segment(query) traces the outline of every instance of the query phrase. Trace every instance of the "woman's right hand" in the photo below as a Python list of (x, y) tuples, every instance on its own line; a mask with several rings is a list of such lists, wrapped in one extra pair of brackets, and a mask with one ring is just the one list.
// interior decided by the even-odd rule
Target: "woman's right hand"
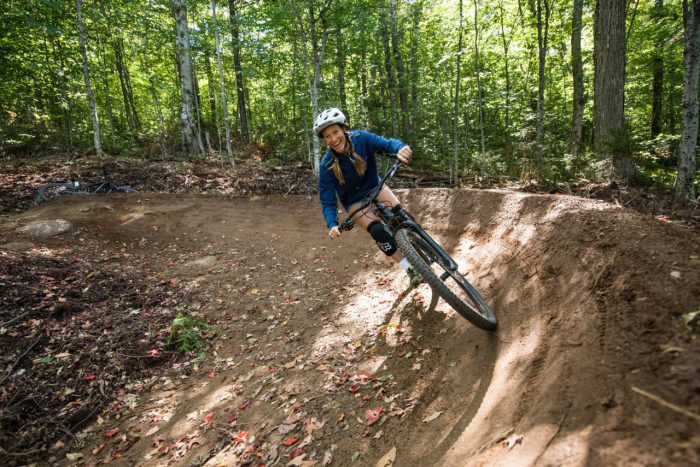
[(335, 226), (330, 229), (328, 234), (331, 239), (333, 240), (340, 237), (341, 235), (341, 233), (338, 227), (339, 226)]

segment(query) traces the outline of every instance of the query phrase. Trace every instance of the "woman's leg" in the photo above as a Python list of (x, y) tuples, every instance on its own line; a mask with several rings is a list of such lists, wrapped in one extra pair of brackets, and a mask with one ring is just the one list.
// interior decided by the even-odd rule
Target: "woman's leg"
[[(376, 221), (380, 221), (372, 211), (371, 206), (353, 216), (356, 221), (356, 223), (366, 231), (372, 222)], [(383, 187), (378, 196), (378, 200), (390, 207), (398, 206), (400, 203), (398, 199), (391, 190), (389, 187)], [(399, 263), (404, 257), (400, 250), (396, 250), (396, 252), (388, 257), (394, 262)], [(358, 207), (359, 203), (349, 207), (348, 212), (352, 211)]]

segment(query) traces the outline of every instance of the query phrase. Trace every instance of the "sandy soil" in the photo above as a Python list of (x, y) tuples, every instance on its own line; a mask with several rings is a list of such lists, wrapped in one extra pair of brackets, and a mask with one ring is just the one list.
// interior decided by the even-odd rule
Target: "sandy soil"
[[(700, 316), (686, 326), (681, 315), (700, 310), (700, 237), (688, 229), (604, 203), (565, 196), (542, 196), (494, 190), (400, 189), (404, 204), (452, 254), (497, 313), (500, 328), (494, 333), (481, 332), (441, 303), (434, 312), (425, 312), (432, 293), (424, 286), (408, 293), (405, 274), (387, 262), (363, 232), (351, 232), (334, 242), (327, 239), (316, 199), (309, 196), (224, 197), (142, 194), (59, 199), (5, 219), (0, 227), (0, 247), (48, 256), (68, 251), (85, 259), (104, 257), (110, 267), (154, 278), (192, 296), (185, 309), (220, 327), (205, 360), (178, 362), (146, 381), (110, 383), (119, 396), (73, 442), (42, 455), (41, 462), (165, 465), (393, 465), (399, 466), (526, 465), (700, 465)], [(16, 232), (32, 220), (65, 219), (73, 225), (71, 232), (42, 240)]]

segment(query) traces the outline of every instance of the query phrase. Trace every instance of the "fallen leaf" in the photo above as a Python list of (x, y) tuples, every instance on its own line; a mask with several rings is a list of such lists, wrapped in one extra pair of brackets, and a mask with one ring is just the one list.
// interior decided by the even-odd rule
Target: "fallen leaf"
[(204, 416), (203, 420), (205, 424), (206, 424), (210, 423), (214, 416), (214, 412), (211, 412)]
[(245, 401), (239, 405), (239, 409), (242, 410), (246, 409), (249, 405), (250, 404), (250, 400), (247, 400)]
[(172, 287), (176, 287), (178, 283), (178, 279), (176, 278), (174, 278), (170, 280), (170, 284)]
[(303, 449), (306, 446), (312, 443), (314, 439), (312, 435), (308, 435), (298, 446), (299, 449)]
[(97, 376), (95, 374), (91, 373), (89, 374), (88, 374), (83, 378), (86, 380), (93, 380), (97, 378)]
[(367, 426), (370, 426), (376, 422), (379, 418), (379, 416), (382, 411), (382, 407), (378, 407), (373, 410), (369, 409), (366, 410), (365, 417), (365, 422)]
[(522, 444), (523, 436), (524, 435), (513, 434), (505, 440), (504, 439), (503, 443), (510, 451), (515, 445), (519, 444)]
[(152, 349), (151, 349), (147, 352), (149, 356), (157, 356), (161, 353), (159, 349), (154, 348)]
[(396, 447), (392, 447), (376, 464), (375, 467), (389, 467), (393, 466), (395, 461), (396, 455)]
[(314, 433), (312, 432), (321, 428), (325, 425), (325, 421), (319, 421), (315, 418), (305, 420), (305, 424), (304, 431), (308, 434)]
[(330, 451), (326, 451), (322, 462), (323, 465), (328, 465), (332, 463), (333, 459), (332, 453)]
[(377, 432), (373, 437), (375, 439), (380, 439), (383, 434), (383, 431), (381, 430)]
[(292, 431), (296, 428), (297, 424), (295, 423), (283, 423), (278, 426), (278, 432), (283, 435), (284, 435)]
[(422, 420), (425, 423), (427, 423), (432, 421), (438, 418), (443, 412), (441, 411), (436, 411), (431, 414), (431, 415), (427, 417)]
[(284, 440), (283, 443), (285, 446), (290, 446), (296, 443), (299, 439), (298, 437), (294, 436), (293, 436)]
[(118, 427), (116, 427), (112, 429), (107, 431), (103, 434), (104, 437), (111, 438), (117, 434), (120, 431)]
[(59, 440), (50, 447), (51, 450), (57, 450), (61, 449), (65, 447), (65, 443)]
[(85, 456), (81, 453), (77, 452), (78, 453), (67, 453), (66, 456), (67, 459), (73, 462), (80, 460), (80, 459)]
[(147, 437), (148, 437), (158, 432), (159, 428), (158, 426), (154, 426), (144, 435)]
[(303, 458), (307, 456), (306, 452), (295, 457), (290, 461), (288, 462), (287, 466), (292, 466), (301, 467), (303, 464)]
[(249, 438), (249, 432), (243, 431), (241, 431), (236, 434), (234, 438), (234, 442), (239, 443), (243, 443), (243, 444), (247, 443), (247, 442)]

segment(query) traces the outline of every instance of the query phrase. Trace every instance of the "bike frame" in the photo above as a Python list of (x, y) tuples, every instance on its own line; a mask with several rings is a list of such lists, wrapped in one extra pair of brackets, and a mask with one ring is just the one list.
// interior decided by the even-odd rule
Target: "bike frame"
[[(392, 209), (377, 199), (378, 194), (388, 181), (396, 175), (403, 165), (401, 161), (396, 161), (389, 169), (380, 181), (377, 187), (370, 193), (359, 207), (349, 214), (348, 219), (343, 223), (351, 221), (354, 225), (353, 217), (357, 214), (373, 204), (378, 217), (387, 225), (393, 236), (400, 228), (408, 228), (416, 233), (437, 252), (450, 271), (456, 271), (458, 266), (450, 256), (444, 251), (409, 213), (401, 206), (397, 209)], [(443, 280), (448, 276), (447, 272), (442, 274), (441, 279)], [(350, 230), (347, 227), (339, 230)]]

